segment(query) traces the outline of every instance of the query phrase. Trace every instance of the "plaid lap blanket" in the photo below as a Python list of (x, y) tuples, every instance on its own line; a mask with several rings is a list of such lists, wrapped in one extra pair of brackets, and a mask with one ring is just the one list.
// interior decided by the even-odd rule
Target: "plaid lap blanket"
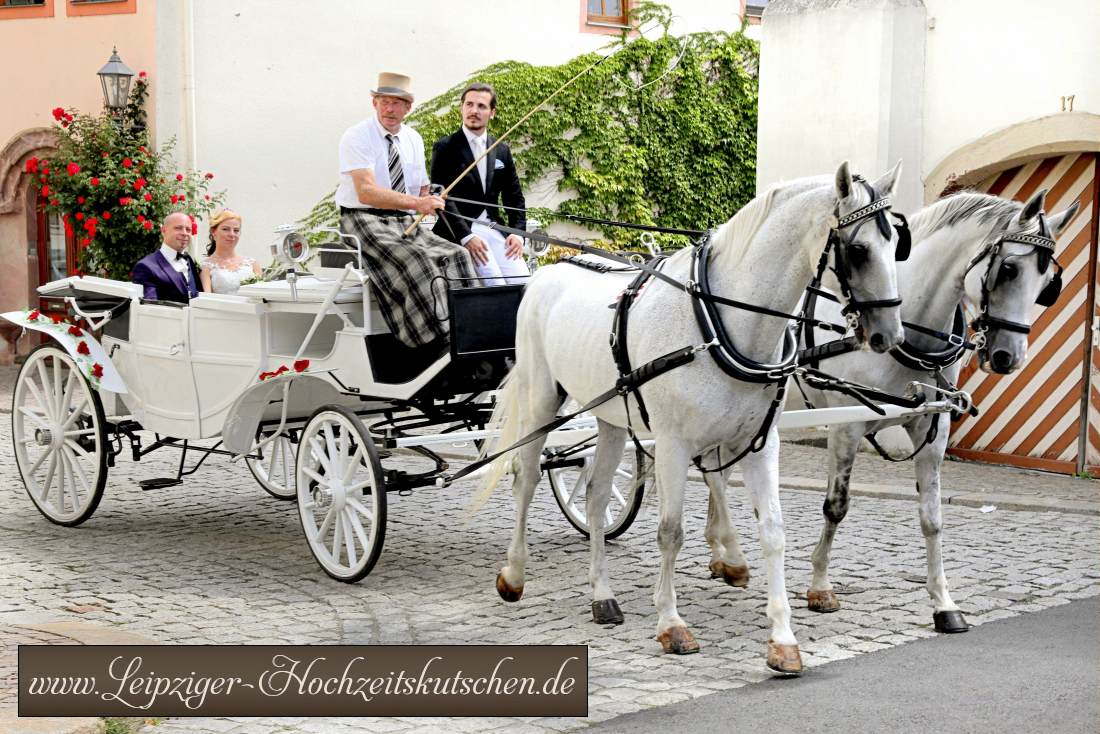
[[(382, 317), (400, 342), (410, 347), (420, 347), (446, 336), (449, 330), (446, 275), (453, 278), (477, 278), (474, 268), (465, 247), (443, 239), (420, 227), (406, 238), (402, 234), (412, 221), (412, 215), (400, 217), (380, 217), (361, 211), (345, 211), (341, 214), (340, 228), (343, 233), (359, 236), (363, 248), (363, 256), (370, 269), (371, 285), (378, 298)], [(464, 285), (478, 285), (476, 280), (459, 281)]]

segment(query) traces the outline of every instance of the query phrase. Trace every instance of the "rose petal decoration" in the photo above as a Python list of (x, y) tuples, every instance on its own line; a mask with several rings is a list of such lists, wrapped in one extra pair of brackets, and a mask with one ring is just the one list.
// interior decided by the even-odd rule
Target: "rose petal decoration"
[(68, 329), (68, 334), (79, 337), (83, 335), (83, 331), (79, 326), (73, 325)]
[(94, 363), (92, 369), (91, 373), (93, 377), (97, 378), (101, 378), (103, 375), (103, 370), (102, 365), (98, 363)]
[(83, 355), (90, 355), (90, 349), (85, 341), (82, 340), (77, 343), (77, 353)]
[(299, 373), (304, 372), (309, 366), (311, 362), (307, 359), (302, 359), (294, 362), (293, 367), (294, 371)]

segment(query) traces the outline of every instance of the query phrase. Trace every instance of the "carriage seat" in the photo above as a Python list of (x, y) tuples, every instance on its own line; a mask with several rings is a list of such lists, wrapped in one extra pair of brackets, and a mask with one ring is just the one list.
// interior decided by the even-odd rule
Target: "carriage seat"
[[(284, 280), (256, 283), (241, 286), (238, 292), (239, 296), (278, 303), (293, 302), (322, 303), (332, 288), (333, 281), (312, 276), (300, 276), (296, 283), (296, 300), (288, 282)], [(348, 285), (337, 294), (335, 303), (354, 303), (363, 301), (363, 287), (359, 285)]]

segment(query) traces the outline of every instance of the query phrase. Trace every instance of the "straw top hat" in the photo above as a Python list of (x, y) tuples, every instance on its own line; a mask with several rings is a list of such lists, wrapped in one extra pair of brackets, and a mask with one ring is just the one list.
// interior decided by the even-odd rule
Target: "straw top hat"
[(380, 72), (378, 78), (377, 89), (371, 90), (371, 94), (378, 96), (390, 96), (402, 98), (412, 102), (414, 98), (410, 90), (411, 86), (411, 80), (408, 76), (395, 73), (385, 72)]

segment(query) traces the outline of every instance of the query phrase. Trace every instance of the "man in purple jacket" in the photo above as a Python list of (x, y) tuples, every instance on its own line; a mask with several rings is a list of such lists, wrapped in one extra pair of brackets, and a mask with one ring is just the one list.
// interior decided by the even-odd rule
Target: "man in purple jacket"
[(192, 237), (192, 224), (189, 216), (178, 211), (167, 216), (161, 227), (163, 241), (158, 250), (143, 258), (133, 267), (132, 280), (144, 287), (144, 298), (157, 300), (178, 302), (185, 304), (202, 289), (196, 264), (186, 251)]

